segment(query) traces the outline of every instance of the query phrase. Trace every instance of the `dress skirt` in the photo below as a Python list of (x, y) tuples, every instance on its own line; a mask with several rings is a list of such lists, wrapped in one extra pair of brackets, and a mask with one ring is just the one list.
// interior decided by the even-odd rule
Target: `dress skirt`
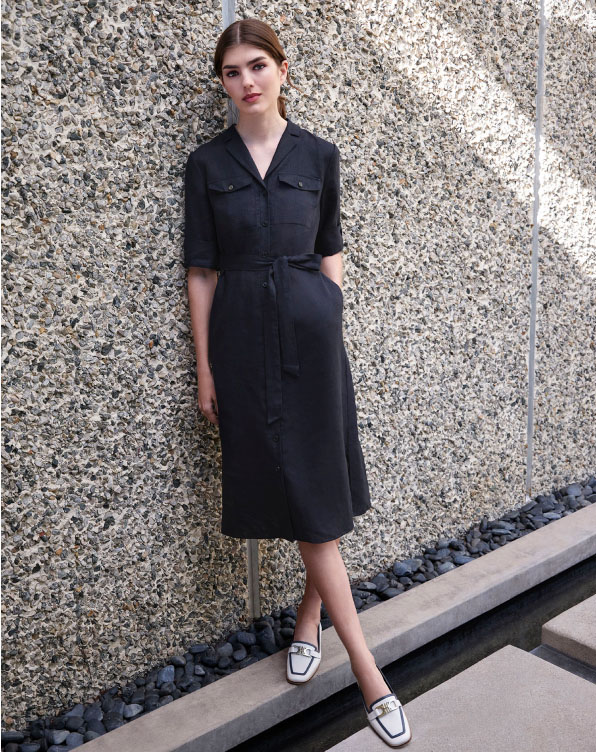
[(242, 538), (280, 538), (310, 542), (323, 542), (335, 539), (354, 529), (353, 517), (365, 513), (371, 505), (363, 454), (359, 440), (353, 381), (343, 338), (343, 294), (341, 288), (319, 269), (321, 256), (311, 253), (266, 259), (243, 255), (239, 262), (222, 268), (214, 294), (209, 323), (209, 353), (217, 400), (222, 456), (222, 502), (221, 533)]

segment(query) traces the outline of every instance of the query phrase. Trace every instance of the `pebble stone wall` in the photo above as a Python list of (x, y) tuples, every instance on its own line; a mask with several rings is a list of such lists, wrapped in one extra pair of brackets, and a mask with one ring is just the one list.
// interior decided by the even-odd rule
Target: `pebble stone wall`
[[(222, 27), (220, 3), (97, 4), (5, 2), (3, 20), (3, 398), (2, 725), (6, 727), (91, 697), (198, 640), (209, 642), (247, 620), (245, 542), (219, 534), (220, 460), (218, 430), (199, 415), (182, 251), (184, 162), (191, 149), (226, 127), (227, 104), (211, 68), (212, 52)], [(258, 16), (278, 30), (295, 82), (306, 94), (288, 89), (288, 113), (295, 122), (337, 143), (341, 154), (345, 280), (344, 335), (354, 377), (361, 433), (374, 506), (340, 545), (351, 577), (364, 577), (431, 539), (457, 534), (484, 513), (495, 516), (519, 503), (525, 493), (530, 346), (536, 70), (539, 53), (538, 0), (496, 2), (393, 0), (332, 3), (237, 3), (237, 17)], [(594, 11), (587, 2), (548, 2), (538, 276), (532, 493), (594, 472), (594, 80), (589, 74), (594, 51)], [(298, 602), (305, 581), (296, 545), (285, 540), (260, 541), (262, 612)]]

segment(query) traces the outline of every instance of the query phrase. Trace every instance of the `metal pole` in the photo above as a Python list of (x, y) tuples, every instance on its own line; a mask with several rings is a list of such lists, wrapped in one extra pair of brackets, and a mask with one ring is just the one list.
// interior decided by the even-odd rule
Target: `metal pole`
[(528, 397), (527, 430), (526, 489), (526, 501), (530, 501), (532, 482), (535, 375), (536, 330), (538, 283), (538, 270), (540, 218), (539, 213), (540, 204), (541, 142), (543, 119), (545, 63), (545, 39), (548, 22), (545, 11), (545, 0), (541, 0), (539, 14), (538, 43), (537, 80), (535, 106), (535, 137), (533, 202), (532, 215), (531, 295), (530, 300), (530, 334), (528, 360)]
[[(248, 610), (251, 618), (258, 618), (261, 614), (258, 545), (258, 539), (246, 539), (246, 548), (247, 584)], [(222, 19), (223, 31), (235, 20), (235, 0), (222, 0)], [(230, 98), (228, 100), (227, 124), (229, 126), (238, 121), (238, 110)]]

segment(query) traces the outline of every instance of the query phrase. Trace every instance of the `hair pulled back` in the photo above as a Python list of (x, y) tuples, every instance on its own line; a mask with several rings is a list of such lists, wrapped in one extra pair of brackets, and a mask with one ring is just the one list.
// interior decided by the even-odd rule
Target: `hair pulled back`
[[(261, 20), (253, 18), (236, 20), (228, 26), (220, 36), (215, 49), (213, 60), (213, 65), (217, 76), (221, 79), (224, 54), (226, 50), (240, 44), (247, 44), (262, 49), (280, 65), (283, 61), (287, 59), (276, 34), (272, 28)], [(286, 97), (280, 93), (277, 101), (279, 114), (286, 119)], [(292, 83), (289, 70), (286, 75), (286, 80), (288, 84), (299, 91), (302, 91)]]

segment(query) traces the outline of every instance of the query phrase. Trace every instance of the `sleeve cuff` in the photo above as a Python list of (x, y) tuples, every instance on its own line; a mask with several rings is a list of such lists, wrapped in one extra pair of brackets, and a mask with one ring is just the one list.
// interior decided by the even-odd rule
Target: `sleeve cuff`
[(182, 263), (185, 268), (192, 267), (198, 267), (219, 269), (219, 253), (217, 243), (209, 241), (196, 241), (193, 243), (189, 243), (185, 245)]

